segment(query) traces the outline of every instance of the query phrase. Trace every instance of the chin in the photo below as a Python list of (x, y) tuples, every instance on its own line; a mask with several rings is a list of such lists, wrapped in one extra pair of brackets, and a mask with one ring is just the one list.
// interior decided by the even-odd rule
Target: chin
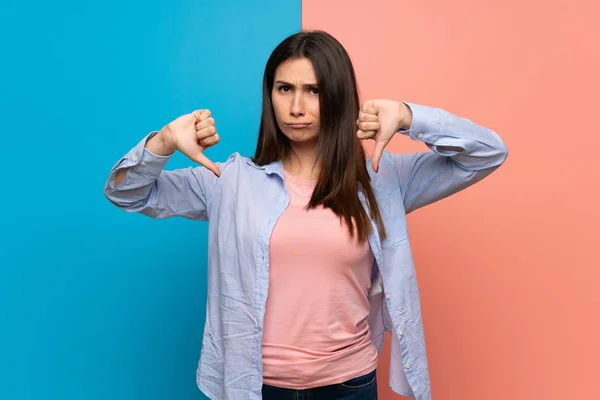
[(302, 130), (292, 130), (291, 132), (288, 130), (282, 131), (284, 134), (291, 142), (300, 143), (309, 143), (314, 142), (316, 143), (318, 138), (318, 134), (314, 132), (302, 132)]

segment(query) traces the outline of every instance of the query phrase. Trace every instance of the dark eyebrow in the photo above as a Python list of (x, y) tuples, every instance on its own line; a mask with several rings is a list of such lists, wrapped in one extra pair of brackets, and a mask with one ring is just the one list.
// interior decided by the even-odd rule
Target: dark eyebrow
[[(296, 86), (292, 84), (281, 80), (278, 80), (274, 83), (294, 87)], [(301, 85), (306, 88), (318, 87), (318, 84), (316, 83), (309, 83), (307, 84)]]

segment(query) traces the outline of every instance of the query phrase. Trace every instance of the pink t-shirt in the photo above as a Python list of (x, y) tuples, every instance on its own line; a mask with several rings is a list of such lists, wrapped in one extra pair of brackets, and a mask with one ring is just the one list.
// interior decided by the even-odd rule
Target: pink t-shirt
[(290, 203), (276, 224), (270, 242), (270, 275), (263, 336), (263, 375), (265, 384), (294, 389), (303, 389), (339, 383), (366, 374), (376, 368), (378, 355), (375, 347), (371, 340), (368, 322), (369, 307), (368, 294), (371, 284), (371, 271), (374, 260), (368, 243), (360, 243), (350, 236), (346, 225), (329, 209), (321, 207), (307, 211), (305, 207), (311, 196), (317, 181), (307, 181), (296, 178), (285, 172), (285, 183), (290, 195)]

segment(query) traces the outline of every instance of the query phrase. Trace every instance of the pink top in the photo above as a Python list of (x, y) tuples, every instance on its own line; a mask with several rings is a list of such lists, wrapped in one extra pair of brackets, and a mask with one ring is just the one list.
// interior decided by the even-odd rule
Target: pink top
[(376, 368), (378, 355), (375, 347), (371, 340), (367, 318), (369, 313), (368, 293), (371, 285), (371, 271), (374, 260), (368, 243), (358, 243), (356, 237), (351, 238), (345, 224), (329, 209), (321, 207), (307, 211), (306, 207), (317, 181), (307, 181), (296, 178), (286, 172), (285, 181), (290, 197), (290, 204), (277, 222), (271, 238), (270, 247), (269, 287), (263, 333), (263, 375), (265, 384), (292, 389), (303, 389), (339, 383), (366, 374)]

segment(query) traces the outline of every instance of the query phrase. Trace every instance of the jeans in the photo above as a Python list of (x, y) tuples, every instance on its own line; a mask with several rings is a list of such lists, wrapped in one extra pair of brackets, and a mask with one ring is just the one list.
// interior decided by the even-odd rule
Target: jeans
[(377, 400), (377, 387), (376, 370), (360, 377), (354, 378), (342, 383), (301, 390), (281, 388), (267, 385), (263, 385), (262, 392), (262, 396), (263, 400), (357, 400)]

